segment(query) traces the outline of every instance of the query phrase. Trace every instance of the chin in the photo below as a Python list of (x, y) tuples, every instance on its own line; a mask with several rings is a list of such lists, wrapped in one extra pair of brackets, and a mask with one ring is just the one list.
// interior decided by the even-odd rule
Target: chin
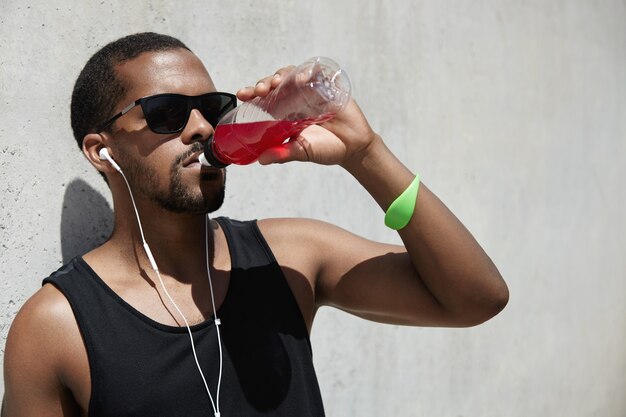
[(220, 172), (210, 171), (206, 172), (201, 172), (200, 176), (200, 180), (204, 182), (205, 181), (210, 181), (221, 180), (222, 176)]

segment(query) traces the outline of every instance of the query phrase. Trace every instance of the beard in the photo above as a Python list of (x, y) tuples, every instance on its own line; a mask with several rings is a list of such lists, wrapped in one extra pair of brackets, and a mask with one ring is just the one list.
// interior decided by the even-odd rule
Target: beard
[(217, 210), (222, 206), (225, 196), (225, 190), (226, 170), (221, 174), (214, 172), (201, 172), (201, 182), (209, 181), (217, 183), (223, 177), (223, 181), (216, 190), (211, 186), (211, 194), (203, 192), (195, 193), (183, 184), (181, 176), (182, 161), (203, 149), (203, 145), (196, 141), (188, 151), (180, 155), (172, 162), (169, 172), (169, 187), (164, 190), (160, 188), (156, 169), (145, 165), (138, 159), (126, 157), (124, 162), (127, 178), (132, 190), (141, 193), (167, 211), (176, 213), (199, 214), (211, 213)]

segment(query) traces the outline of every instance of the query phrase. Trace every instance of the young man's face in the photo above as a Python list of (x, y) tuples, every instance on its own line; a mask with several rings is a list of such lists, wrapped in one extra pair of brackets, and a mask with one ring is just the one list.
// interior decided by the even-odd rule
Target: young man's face
[[(118, 162), (126, 175), (134, 194), (144, 197), (169, 211), (195, 214), (215, 211), (221, 206), (224, 197), (225, 171), (213, 168), (201, 167), (196, 158), (203, 148), (203, 143), (214, 131), (214, 127), (208, 123), (197, 109), (193, 110), (183, 131), (175, 134), (157, 134), (148, 129), (141, 106), (137, 106), (116, 121), (112, 129), (114, 144)], [(115, 113), (139, 98), (164, 93), (174, 93), (193, 96), (216, 91), (210, 76), (199, 59), (186, 49), (174, 49), (167, 51), (143, 53), (136, 58), (120, 64), (117, 68), (118, 78), (126, 85), (127, 93), (116, 106)]]

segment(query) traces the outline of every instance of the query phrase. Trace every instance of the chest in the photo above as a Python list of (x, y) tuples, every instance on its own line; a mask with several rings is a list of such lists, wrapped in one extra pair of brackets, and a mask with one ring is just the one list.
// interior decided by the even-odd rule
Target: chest
[(156, 322), (119, 304), (107, 305), (95, 314), (79, 319), (85, 339), (84, 350), (76, 362), (76, 400), (84, 410), (91, 410), (90, 416), (107, 415), (150, 415), (185, 416), (204, 415), (212, 409), (211, 397), (215, 402), (219, 394), (223, 416), (229, 410), (236, 415), (264, 415), (267, 410), (294, 407), (299, 401), (319, 403), (316, 415), (322, 415), (321, 401), (313, 368), (307, 330), (297, 303), (285, 281), (273, 280), (274, 271), (264, 271), (266, 279), (235, 272), (218, 314), (222, 321), (220, 345), (212, 320), (191, 327), (195, 347), (211, 396), (207, 393), (195, 364), (186, 330)]

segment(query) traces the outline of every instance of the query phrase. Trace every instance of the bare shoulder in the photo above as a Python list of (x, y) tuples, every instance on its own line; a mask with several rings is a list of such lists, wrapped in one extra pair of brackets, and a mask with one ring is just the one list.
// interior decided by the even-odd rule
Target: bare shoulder
[(299, 218), (278, 218), (261, 220), (258, 223), (260, 229), (281, 264), (281, 260), (291, 265), (303, 265), (319, 273), (323, 269), (341, 269), (345, 270), (351, 268), (367, 259), (389, 253), (405, 252), (404, 246), (390, 245), (366, 239), (335, 225), (319, 220)]
[(271, 239), (276, 238), (291, 240), (296, 240), (303, 244), (311, 245), (324, 244), (337, 238), (351, 238), (364, 239), (338, 226), (324, 221), (307, 218), (272, 218), (259, 220), (258, 225), (264, 236)]
[(73, 409), (75, 403), (71, 398), (68, 382), (73, 369), (69, 364), (78, 362), (86, 356), (81, 350), (82, 339), (69, 302), (57, 288), (50, 284), (46, 284), (31, 297), (22, 307), (13, 321), (7, 339), (4, 360), (5, 390), (4, 407), (8, 415), (75, 415), (69, 411)]
[(305, 218), (272, 218), (257, 221), (259, 228), (277, 258), (281, 264), (297, 262), (316, 262), (326, 253), (331, 243), (337, 243), (348, 236), (355, 236), (345, 230), (326, 222), (318, 220)]
[(65, 297), (57, 288), (50, 284), (46, 284), (27, 300), (18, 313), (13, 322), (7, 338), (7, 345), (6, 354), (9, 358), (33, 354), (43, 355), (49, 360), (54, 360), (57, 352), (62, 351), (68, 335), (78, 330), (70, 304)]
[(298, 218), (272, 218), (257, 221), (258, 227), (271, 249), (280, 265), (292, 268), (304, 272), (314, 272), (314, 259), (320, 245), (320, 235), (324, 230), (333, 226), (317, 220)]
[(339, 229), (338, 227), (326, 222), (318, 220), (306, 218), (270, 218), (259, 220), (257, 223), (264, 236), (271, 238), (278, 237), (282, 239), (300, 239), (313, 240), (317, 239), (320, 233), (329, 230)]
[(50, 284), (46, 284), (26, 301), (19, 311), (13, 323), (11, 331), (18, 332), (32, 330), (43, 331), (47, 333), (46, 329), (59, 323), (59, 318), (63, 322), (63, 318), (67, 316), (73, 316), (69, 303), (63, 294), (54, 286)]
[(33, 382), (39, 378), (42, 383), (68, 385), (72, 384), (73, 378), (77, 365), (84, 365), (87, 360), (81, 333), (69, 302), (61, 292), (53, 284), (46, 284), (27, 300), (16, 316), (11, 326), (7, 338), (4, 362), (5, 374), (7, 384), (14, 382), (21, 383), (32, 378)]
[[(333, 224), (319, 220), (304, 218), (276, 218), (259, 220), (258, 224), (261, 231), (268, 241), (284, 242), (284, 246), (290, 245), (289, 250), (306, 252), (310, 254), (311, 249), (319, 249), (326, 254), (331, 247), (338, 251), (334, 253), (335, 257), (344, 251), (366, 250), (367, 253), (373, 249), (385, 252), (401, 252), (405, 250), (402, 246), (385, 244), (367, 239)], [(292, 246), (296, 242), (296, 247)]]

